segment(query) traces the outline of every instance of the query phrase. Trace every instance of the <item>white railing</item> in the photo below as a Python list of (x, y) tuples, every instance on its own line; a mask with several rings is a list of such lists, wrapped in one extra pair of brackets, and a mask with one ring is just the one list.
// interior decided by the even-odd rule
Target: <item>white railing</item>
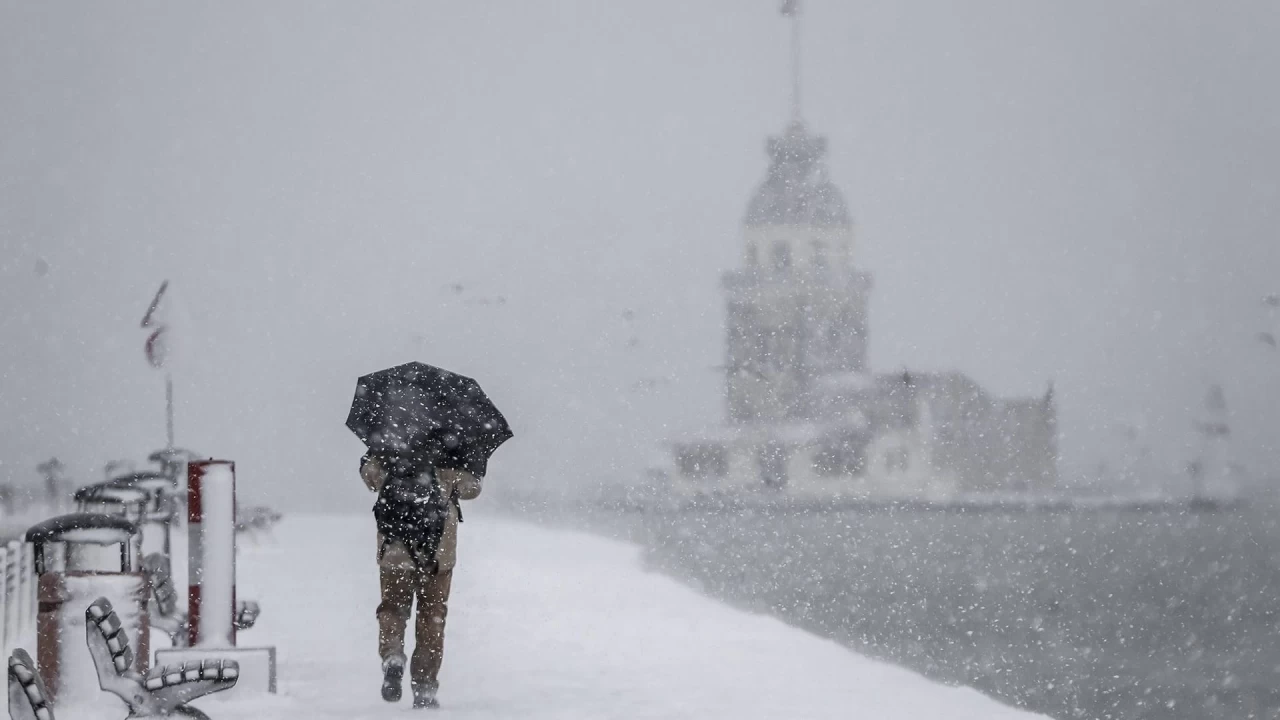
[(0, 548), (0, 621), (0, 649), (7, 658), (15, 648), (23, 647), (34, 653), (36, 636), (37, 596), (37, 581), (34, 569), (33, 546), (24, 542), (12, 541)]

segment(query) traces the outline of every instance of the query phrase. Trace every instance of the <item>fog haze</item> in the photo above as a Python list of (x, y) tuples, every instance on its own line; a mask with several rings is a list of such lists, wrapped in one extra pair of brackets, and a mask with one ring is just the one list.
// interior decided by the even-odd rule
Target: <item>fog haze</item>
[[(357, 374), (415, 358), (475, 376), (504, 411), (518, 436), (494, 457), (489, 484), (501, 493), (550, 497), (634, 481), (663, 438), (718, 422), (721, 414), (722, 310), (718, 276), (738, 262), (744, 204), (766, 169), (765, 138), (787, 123), (787, 30), (772, 1), (483, 3), (85, 3), (0, 1), (0, 480), (33, 481), (35, 463), (58, 454), (79, 481), (97, 480), (105, 461), (163, 445), (163, 376), (145, 365), (139, 321), (161, 279), (172, 281), (183, 344), (174, 360), (178, 444), (235, 460), (248, 497), (292, 508), (342, 509), (369, 503), (354, 473), (362, 445), (342, 425)], [(1063, 478), (1086, 476), (1132, 423), (1171, 470), (1189, 455), (1191, 421), (1210, 381), (1225, 385), (1238, 457), (1256, 476), (1276, 475), (1280, 353), (1256, 340), (1280, 327), (1261, 299), (1280, 288), (1280, 91), (1269, 76), (1280, 63), (1280, 6), (1267, 2), (809, 2), (806, 7), (804, 117), (830, 141), (830, 170), (854, 212), (859, 262), (876, 277), (869, 313), (873, 368), (960, 369), (1000, 394), (1059, 393)]]

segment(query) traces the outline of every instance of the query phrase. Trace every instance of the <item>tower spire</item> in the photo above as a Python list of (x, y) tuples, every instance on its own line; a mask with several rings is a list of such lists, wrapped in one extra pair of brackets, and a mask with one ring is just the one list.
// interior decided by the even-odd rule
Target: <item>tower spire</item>
[(783, 0), (781, 11), (783, 15), (791, 19), (791, 81), (792, 85), (791, 102), (791, 118), (793, 123), (798, 123), (802, 121), (801, 110), (801, 91), (802, 87), (801, 78), (801, 0)]

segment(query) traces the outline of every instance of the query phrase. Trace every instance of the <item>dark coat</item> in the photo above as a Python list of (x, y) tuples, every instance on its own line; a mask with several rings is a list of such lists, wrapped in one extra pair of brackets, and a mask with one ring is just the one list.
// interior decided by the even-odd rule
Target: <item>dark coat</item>
[[(440, 493), (447, 498), (454, 497), (460, 500), (471, 500), (478, 497), (482, 489), (482, 480), (468, 471), (450, 468), (438, 468), (434, 470)], [(456, 566), (458, 527), (460, 516), (456, 503), (449, 503), (440, 543), (432, 558), (426, 559), (434, 561), (437, 575), (451, 571)], [(377, 458), (367, 457), (361, 465), (360, 476), (370, 491), (380, 493), (388, 475)], [(389, 565), (407, 562), (410, 555), (406, 547), (394, 547), (400, 543), (391, 542), (392, 547), (386, 547), (388, 539), (378, 535), (378, 557), (380, 564)]]

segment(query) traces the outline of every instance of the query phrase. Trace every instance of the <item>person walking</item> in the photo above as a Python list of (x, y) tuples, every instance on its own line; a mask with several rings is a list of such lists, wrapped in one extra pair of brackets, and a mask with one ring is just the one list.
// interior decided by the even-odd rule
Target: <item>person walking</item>
[(458, 525), (462, 522), (461, 501), (478, 497), (491, 454), (514, 435), (508, 423), (474, 379), (419, 362), (411, 362), (359, 377), (345, 425), (366, 445), (359, 472), (366, 486), (378, 496), (373, 509), (377, 527), (377, 562), (379, 567), (381, 600), (377, 610), (379, 651), (383, 670), (382, 697), (389, 702), (400, 701), (406, 662), (404, 637), (416, 598), (415, 646), (410, 669), (415, 708), (438, 708), (437, 696), (450, 589), (457, 558)]
[(368, 489), (379, 494), (374, 510), (378, 526), (377, 555), (380, 577), (381, 601), (376, 610), (378, 626), (378, 649), (383, 671), (382, 698), (390, 703), (401, 700), (402, 681), (406, 666), (405, 635), (416, 597), (415, 643), (410, 670), (414, 708), (438, 708), (439, 673), (443, 660), (444, 636), (453, 571), (457, 561), (458, 525), (462, 519), (460, 501), (478, 498), (482, 488), (481, 476), (464, 469), (433, 467), (416, 468), (396, 458), (369, 453), (362, 458), (360, 474)]

